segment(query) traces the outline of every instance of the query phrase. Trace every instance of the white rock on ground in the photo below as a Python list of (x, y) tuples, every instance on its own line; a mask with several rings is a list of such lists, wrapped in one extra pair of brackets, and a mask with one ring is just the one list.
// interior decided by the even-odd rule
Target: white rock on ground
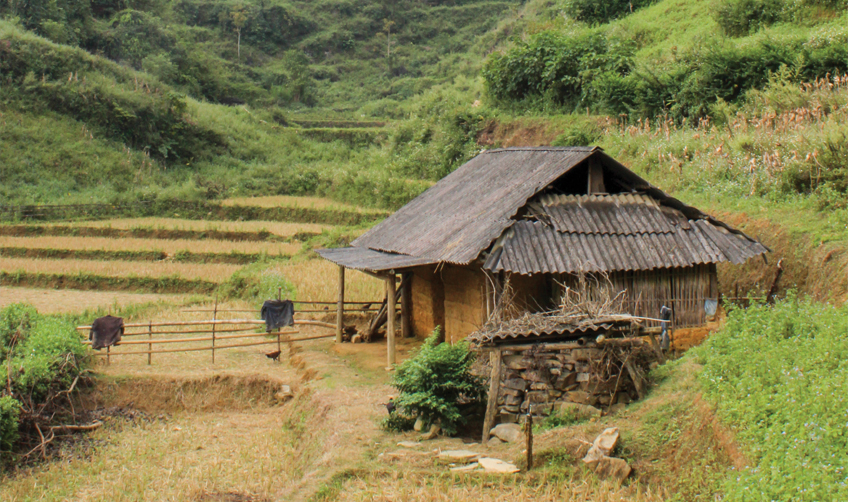
[(598, 463), (595, 469), (595, 473), (599, 476), (605, 478), (613, 478), (622, 481), (631, 473), (631, 468), (625, 460), (619, 458), (603, 457)]
[(491, 437), (487, 443), (487, 447), (492, 447), (497, 446), (504, 443), (503, 441), (496, 437)]
[(606, 428), (594, 441), (593, 445), (603, 452), (607, 457), (613, 451), (619, 439), (620, 435), (618, 427)]
[(491, 430), (491, 435), (496, 437), (503, 441), (512, 443), (520, 441), (524, 438), (524, 434), (520, 425), (516, 424), (499, 424)]
[(403, 441), (398, 443), (397, 444), (397, 445), (405, 448), (415, 448), (422, 445), (420, 442), (404, 441)]
[(440, 431), (440, 426), (433, 424), (430, 428), (429, 432), (421, 436), (422, 441), (423, 440), (431, 440), (437, 437)]
[(465, 464), (477, 461), (481, 454), (468, 450), (449, 450), (440, 452), (437, 458), (439, 461), (447, 463), (461, 463)]
[(519, 472), (519, 469), (514, 465), (498, 459), (492, 458), (480, 458), (478, 461), (479, 465), (487, 472), (500, 473), (514, 473)]
[(421, 432), (423, 430), (424, 426), (424, 420), (422, 416), (418, 416), (415, 421), (413, 429), (417, 432)]
[(460, 466), (458, 466), (450, 468), (450, 471), (457, 472), (467, 472), (472, 471), (478, 468), (479, 466), (480, 465), (476, 462), (472, 462), (472, 463), (466, 465)]

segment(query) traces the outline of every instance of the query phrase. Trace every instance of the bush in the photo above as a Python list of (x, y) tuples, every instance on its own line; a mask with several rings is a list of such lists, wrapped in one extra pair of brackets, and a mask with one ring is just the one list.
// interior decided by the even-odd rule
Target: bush
[(442, 430), (449, 435), (454, 434), (458, 424), (464, 424), (468, 421), (461, 411), (462, 406), (482, 402), (485, 397), (485, 390), (481, 379), (470, 372), (474, 357), (465, 341), (454, 344), (439, 343), (440, 328), (436, 328), (415, 355), (398, 366), (391, 384), (401, 392), (395, 402), (398, 412), (405, 416), (412, 417), (421, 416), (425, 422), (434, 423), (438, 422)]
[(0, 466), (6, 460), (5, 453), (10, 451), (17, 440), (20, 410), (20, 402), (9, 396), (0, 396)]
[(785, 5), (783, 0), (726, 0), (720, 4), (715, 13), (715, 20), (726, 34), (732, 36), (744, 36), (783, 19), (784, 15)]
[(638, 9), (649, 5), (658, 0), (606, 0), (602, 1), (594, 0), (566, 0), (563, 7), (566, 14), (574, 19), (591, 24), (602, 24), (626, 15)]

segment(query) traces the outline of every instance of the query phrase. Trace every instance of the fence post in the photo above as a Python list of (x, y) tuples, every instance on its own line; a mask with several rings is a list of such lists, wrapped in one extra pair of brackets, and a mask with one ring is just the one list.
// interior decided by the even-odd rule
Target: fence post
[(107, 365), (111, 364), (110, 363), (110, 346), (107, 346)]
[(149, 324), (148, 329), (149, 327), (148, 336), (150, 341), (148, 345), (148, 365), (151, 365), (152, 355), (152, 321), (149, 321)]
[(212, 333), (212, 363), (215, 364), (215, 352), (216, 330), (216, 323), (215, 323), (217, 316), (218, 298), (216, 294), (216, 298), (213, 312)]

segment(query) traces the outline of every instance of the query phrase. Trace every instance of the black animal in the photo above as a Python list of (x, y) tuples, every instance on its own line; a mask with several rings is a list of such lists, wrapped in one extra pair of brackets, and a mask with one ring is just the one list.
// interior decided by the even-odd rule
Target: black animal
[(275, 360), (273, 361), (279, 362), (279, 358), (281, 353), (280, 349), (275, 351), (266, 353), (264, 355), (270, 359)]

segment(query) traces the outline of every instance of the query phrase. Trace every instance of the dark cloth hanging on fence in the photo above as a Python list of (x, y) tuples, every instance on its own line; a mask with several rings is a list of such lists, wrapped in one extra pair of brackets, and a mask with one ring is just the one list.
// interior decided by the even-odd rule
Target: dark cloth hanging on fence
[(266, 323), (266, 331), (270, 332), (285, 326), (290, 326), (294, 324), (294, 306), (292, 300), (279, 301), (281, 300), (268, 300), (263, 303), (261, 310), (261, 317)]
[(105, 347), (119, 344), (124, 333), (123, 318), (119, 317), (115, 317), (110, 315), (96, 319), (92, 324), (89, 338), (92, 342), (92, 349), (99, 350)]

